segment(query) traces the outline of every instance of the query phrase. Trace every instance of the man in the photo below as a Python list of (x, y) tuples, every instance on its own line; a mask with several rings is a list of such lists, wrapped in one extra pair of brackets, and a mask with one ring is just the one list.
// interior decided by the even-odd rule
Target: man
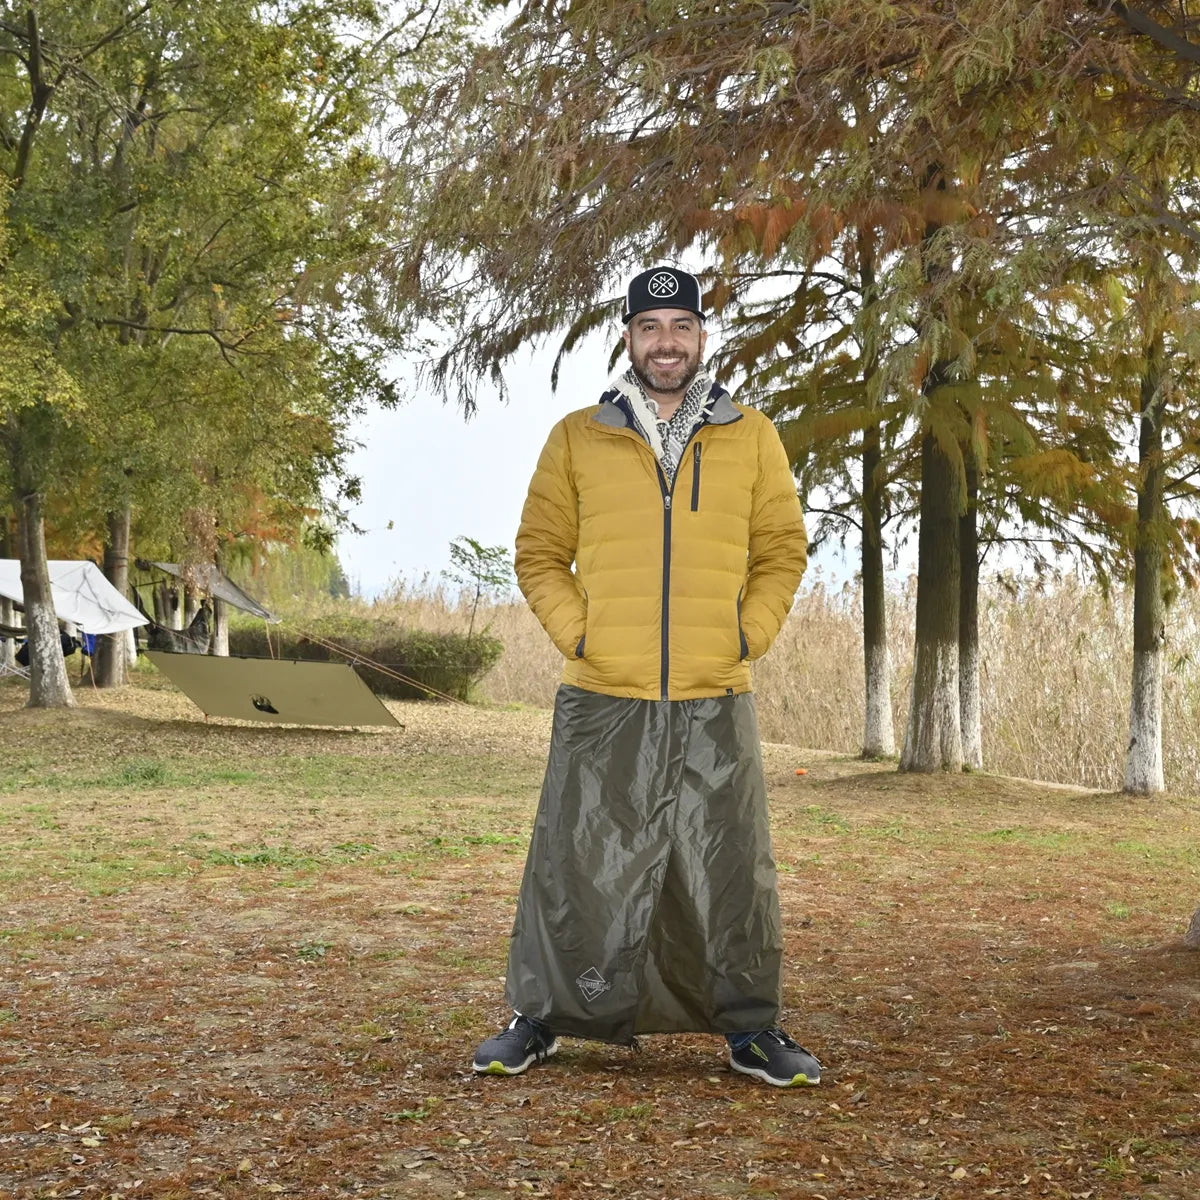
[(727, 1035), (732, 1068), (779, 1086), (819, 1083), (818, 1060), (779, 1029), (782, 936), (749, 662), (767, 651), (787, 615), (806, 563), (806, 534), (787, 455), (769, 418), (737, 403), (702, 368), (706, 336), (698, 280), (669, 266), (641, 272), (629, 285), (624, 316), (631, 368), (592, 407), (569, 414), (552, 430), (532, 480), (517, 538), (517, 581), (533, 611), (567, 660), (556, 703), (548, 766), (523, 881), (509, 957), (506, 995), (516, 1014), (510, 1025), (478, 1048), (474, 1071), (513, 1076), (556, 1052), (559, 1033), (629, 1045), (638, 1033), (700, 1031)]

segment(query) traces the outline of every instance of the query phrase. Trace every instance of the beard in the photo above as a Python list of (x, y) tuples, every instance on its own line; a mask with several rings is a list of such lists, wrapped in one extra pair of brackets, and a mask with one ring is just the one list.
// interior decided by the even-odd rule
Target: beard
[(634, 372), (645, 388), (654, 392), (670, 395), (684, 392), (699, 372), (701, 365), (699, 347), (693, 352), (687, 352), (678, 363), (668, 368), (652, 363), (649, 353), (639, 355), (631, 352), (630, 358)]

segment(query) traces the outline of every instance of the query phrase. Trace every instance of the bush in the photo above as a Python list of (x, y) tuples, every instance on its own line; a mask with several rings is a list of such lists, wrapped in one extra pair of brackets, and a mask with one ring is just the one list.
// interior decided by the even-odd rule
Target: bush
[[(230, 655), (299, 659), (309, 661), (352, 661), (361, 677), (376, 694), (391, 699), (432, 699), (429, 690), (466, 701), (475, 685), (501, 659), (503, 643), (488, 634), (465, 635), (400, 629), (391, 621), (353, 614), (309, 618), (306, 631), (266, 627), (262, 622), (231, 622), (229, 645)], [(333, 643), (342, 651), (332, 650), (321, 642)], [(379, 664), (388, 670), (379, 670), (362, 660)], [(396, 674), (416, 682), (403, 682)]]

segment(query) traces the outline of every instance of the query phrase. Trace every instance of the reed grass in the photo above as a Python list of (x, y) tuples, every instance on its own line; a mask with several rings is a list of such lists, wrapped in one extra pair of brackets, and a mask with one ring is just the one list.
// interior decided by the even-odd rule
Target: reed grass
[[(981, 689), (985, 770), (1001, 774), (1115, 790), (1122, 786), (1128, 729), (1132, 652), (1132, 593), (1119, 589), (1106, 598), (1097, 588), (1067, 577), (1039, 585), (1009, 578), (990, 579), (980, 590)], [(764, 740), (857, 754), (861, 745), (864, 710), (860, 590), (853, 584), (833, 588), (819, 580), (803, 588), (771, 653), (754, 667), (760, 726)], [(1164, 769), (1169, 792), (1200, 796), (1200, 667), (1194, 647), (1200, 646), (1200, 595), (1185, 593), (1176, 600), (1168, 617), (1164, 693)], [(561, 675), (561, 658), (519, 595), (482, 602), (475, 623), (503, 641), (505, 653), (480, 687), (480, 698), (490, 703), (550, 707)], [(466, 632), (471, 599), (428, 578), (400, 584), (369, 606), (361, 600), (327, 602), (331, 606), (360, 605), (410, 628)], [(896, 743), (901, 746), (909, 704), (916, 586), (896, 586), (889, 596), (889, 634)]]
[[(982, 726), (985, 769), (1000, 774), (1114, 790), (1122, 787), (1129, 725), (1129, 703), (1132, 669), (1132, 591), (1118, 590), (1106, 598), (1097, 588), (1067, 577), (1042, 585), (998, 577), (981, 588), (979, 612)], [(773, 650), (755, 669), (763, 737), (801, 745), (854, 752), (860, 747), (864, 712), (860, 591), (850, 586), (834, 593), (818, 585), (802, 592)], [(1200, 595), (1185, 594), (1175, 603), (1168, 620), (1163, 704), (1165, 777), (1168, 791), (1200, 796), (1200, 670), (1193, 650), (1200, 642)], [(902, 745), (911, 685), (916, 583), (889, 596), (889, 637), (896, 745)]]

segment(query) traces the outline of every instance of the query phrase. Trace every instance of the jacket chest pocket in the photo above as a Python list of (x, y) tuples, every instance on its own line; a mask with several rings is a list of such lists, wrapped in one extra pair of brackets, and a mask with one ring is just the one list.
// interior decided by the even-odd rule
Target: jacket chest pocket
[(686, 449), (676, 478), (675, 511), (693, 513), (707, 523), (715, 520), (720, 524), (730, 519), (748, 523), (752, 508), (756, 469), (753, 464), (747, 464), (729, 451), (716, 437), (702, 440), (696, 437)]

